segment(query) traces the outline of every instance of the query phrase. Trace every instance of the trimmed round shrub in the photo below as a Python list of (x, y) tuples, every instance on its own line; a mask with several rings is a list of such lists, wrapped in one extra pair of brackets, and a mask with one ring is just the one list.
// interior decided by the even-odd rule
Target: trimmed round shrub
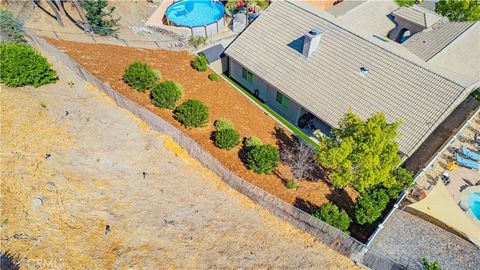
[(229, 150), (240, 144), (240, 134), (236, 131), (234, 129), (228, 128), (226, 129), (222, 129), (216, 132), (214, 136), (215, 140), (214, 141), (216, 146), (222, 149)]
[(208, 78), (212, 81), (217, 81), (218, 79), (218, 75), (216, 73), (212, 73), (208, 75)]
[(209, 113), (208, 111), (208, 107), (198, 100), (187, 100), (180, 105), (175, 109), (174, 114), (175, 118), (184, 125), (188, 127), (200, 127), (205, 126), (208, 122)]
[(345, 210), (341, 210), (335, 205), (329, 202), (320, 206), (318, 210), (314, 214), (315, 217), (335, 227), (344, 232), (347, 232), (351, 222), (351, 220)]
[(26, 45), (20, 44), (7, 43), (0, 45), (0, 81), (6, 85), (12, 87), (17, 87), (29, 85), (36, 87), (54, 82), (58, 79), (55, 71), (50, 68), (51, 66), (45, 57), (44, 57), (34, 49)]
[(247, 151), (247, 155), (246, 160), (248, 167), (256, 173), (259, 174), (270, 174), (277, 168), (280, 158), (279, 154), (279, 150), (275, 147), (267, 144), (268, 145), (261, 145), (253, 147)]
[(191, 64), (193, 68), (197, 70), (198, 71), (203, 72), (207, 70), (208, 68), (208, 62), (206, 58), (203, 54), (199, 54), (199, 55), (195, 57)]
[(235, 128), (233, 123), (229, 120), (225, 118), (220, 118), (215, 121), (214, 125), (217, 131), (219, 131), (225, 129), (233, 129)]
[(361, 198), (357, 200), (353, 208), (356, 222), (361, 225), (366, 224), (370, 224), (377, 220), (385, 209), (390, 199), (390, 198), (385, 189), (379, 189), (372, 191), (366, 191)]
[(134, 89), (140, 92), (144, 92), (148, 89), (151, 89), (159, 78), (161, 76), (159, 71), (153, 70), (146, 64), (138, 62), (134, 62), (129, 65), (125, 70), (123, 77), (122, 77), (124, 82)]
[(152, 103), (156, 106), (162, 108), (170, 109), (174, 109), (177, 101), (184, 95), (184, 91), (182, 86), (176, 82), (170, 81), (166, 81), (154, 85), (151, 92), (152, 98)]
[(299, 186), (299, 181), (292, 179), (290, 181), (289, 179), (287, 183), (286, 184), (286, 185), (288, 189), (297, 190)]
[(259, 146), (263, 144), (262, 142), (259, 138), (255, 136), (251, 136), (245, 140), (245, 148), (250, 149), (254, 147)]

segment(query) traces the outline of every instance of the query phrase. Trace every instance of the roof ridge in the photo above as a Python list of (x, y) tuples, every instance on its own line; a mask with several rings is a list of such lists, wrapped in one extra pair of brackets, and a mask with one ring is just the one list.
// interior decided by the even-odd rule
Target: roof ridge
[[(434, 74), (454, 84), (463, 88), (465, 88), (466, 87), (457, 82), (447, 77), (423, 66), (418, 64), (410, 59), (404, 57), (384, 47), (379, 45), (352, 31), (336, 23), (321, 16), (314, 12), (303, 7), (298, 5), (290, 0), (285, 0), (284, 2), (288, 3), (309, 13), (315, 16), (336, 26), (348, 32), (373, 45), (406, 61), (425, 70)], [(276, 2), (279, 3), (279, 1)]]

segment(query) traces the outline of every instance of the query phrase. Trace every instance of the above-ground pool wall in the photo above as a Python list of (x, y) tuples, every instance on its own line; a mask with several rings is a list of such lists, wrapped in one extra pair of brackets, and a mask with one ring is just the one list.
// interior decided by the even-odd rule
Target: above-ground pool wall
[(225, 27), (225, 22), (224, 17), (221, 17), (218, 21), (205, 26), (192, 27), (191, 30), (192, 35), (197, 36), (203, 36), (210, 37), (215, 34), (221, 32)]
[[(263, 80), (254, 74), (251, 74), (251, 79), (245, 78), (243, 69), (244, 67), (232, 58), (229, 58), (229, 75), (236, 81), (248, 89), (251, 93), (255, 94), (256, 89), (258, 92), (258, 97), (263, 100), (266, 104), (288, 120), (295, 125), (297, 124), (297, 121), (300, 115), (301, 106), (289, 98), (288, 106), (285, 106), (277, 102), (277, 93), (278, 91)], [(245, 71), (249, 72), (248, 69)]]

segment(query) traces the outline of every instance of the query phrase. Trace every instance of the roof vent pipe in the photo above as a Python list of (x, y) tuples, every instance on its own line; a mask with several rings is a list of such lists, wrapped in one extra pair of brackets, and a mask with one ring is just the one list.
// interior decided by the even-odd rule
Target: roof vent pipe
[(307, 57), (310, 57), (315, 51), (319, 46), (320, 41), (322, 34), (320, 30), (316, 29), (311, 29), (311, 30), (305, 33), (304, 36), (304, 41), (302, 54)]

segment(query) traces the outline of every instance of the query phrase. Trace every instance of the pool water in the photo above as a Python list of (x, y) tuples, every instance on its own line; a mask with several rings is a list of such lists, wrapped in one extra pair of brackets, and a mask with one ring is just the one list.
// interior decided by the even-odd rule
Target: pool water
[(175, 3), (168, 7), (165, 13), (170, 22), (180, 26), (195, 27), (208, 25), (216, 22), (222, 18), (225, 10), (223, 6), (220, 2), (209, 0), (185, 0), (183, 1), (179, 1)]
[(474, 192), (469, 195), (468, 196), (468, 200), (467, 200), (470, 210), (472, 213), (476, 218), (476, 219), (480, 220), (480, 192)]

